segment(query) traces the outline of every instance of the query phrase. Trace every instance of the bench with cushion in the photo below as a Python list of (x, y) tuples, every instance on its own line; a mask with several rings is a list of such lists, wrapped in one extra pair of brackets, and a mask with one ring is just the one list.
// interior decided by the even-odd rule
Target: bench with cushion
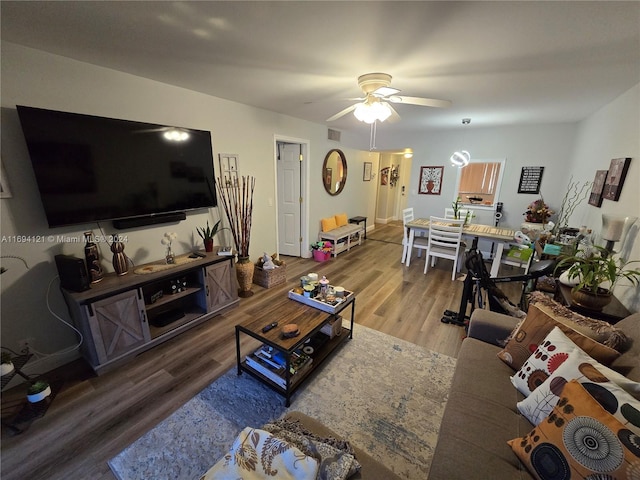
[(331, 242), (332, 246), (331, 251), (334, 257), (339, 253), (350, 249), (352, 245), (361, 245), (364, 234), (364, 228), (358, 224), (350, 224), (346, 214), (342, 213), (335, 216), (321, 219), (321, 231), (319, 234), (319, 240)]

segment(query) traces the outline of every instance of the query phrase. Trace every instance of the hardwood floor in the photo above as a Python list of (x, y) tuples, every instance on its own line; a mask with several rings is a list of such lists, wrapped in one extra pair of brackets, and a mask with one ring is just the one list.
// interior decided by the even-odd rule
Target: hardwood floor
[[(311, 271), (324, 275), (335, 285), (341, 285), (357, 292), (356, 322), (363, 325), (451, 356), (456, 356), (464, 335), (464, 328), (441, 323), (440, 319), (445, 309), (458, 310), (463, 282), (450, 280), (452, 263), (442, 259), (427, 275), (423, 274), (423, 259), (419, 259), (406, 268), (400, 263), (402, 231), (402, 224), (377, 225), (364, 244), (321, 265), (312, 260), (287, 257), (287, 284), (267, 290), (254, 284), (254, 296), (241, 300), (238, 306), (167, 342), (141, 354), (128, 364), (98, 377), (80, 359), (48, 375), (49, 380), (65, 382), (46, 415), (33, 423), (25, 433), (13, 436), (3, 427), (1, 453), (2, 479), (74, 479), (113, 480), (107, 461), (174, 411), (235, 364), (235, 346), (234, 325), (247, 318), (298, 283), (299, 277)], [(11, 414), (24, 398), (24, 385), (2, 393), (2, 418)]]

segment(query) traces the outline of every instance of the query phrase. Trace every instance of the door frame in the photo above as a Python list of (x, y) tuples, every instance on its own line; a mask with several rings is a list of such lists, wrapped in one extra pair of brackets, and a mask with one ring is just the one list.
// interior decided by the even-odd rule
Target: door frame
[(276, 252), (279, 257), (279, 210), (278, 181), (278, 162), (277, 158), (278, 154), (277, 143), (282, 142), (298, 144), (302, 146), (303, 155), (304, 159), (301, 163), (300, 178), (301, 176), (300, 194), (302, 201), (300, 212), (300, 219), (301, 253), (301, 258), (310, 258), (312, 254), (303, 246), (309, 244), (309, 227), (308, 223), (309, 215), (309, 202), (307, 201), (310, 183), (309, 176), (310, 142), (308, 139), (304, 139), (277, 134), (275, 134), (273, 144), (274, 180), (275, 203), (276, 235)]

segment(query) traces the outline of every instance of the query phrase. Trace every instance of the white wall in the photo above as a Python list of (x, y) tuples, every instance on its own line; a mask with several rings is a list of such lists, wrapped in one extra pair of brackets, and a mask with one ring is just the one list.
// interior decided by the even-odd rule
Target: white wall
[[(602, 213), (640, 217), (640, 83), (580, 123), (570, 166), (570, 173), (579, 181), (593, 180), (596, 170), (608, 170), (611, 159), (627, 157), (633, 158), (619, 200), (615, 202), (604, 199), (601, 208), (594, 207), (584, 201), (574, 213), (575, 225), (587, 225), (597, 234), (602, 227), (601, 219)], [(627, 260), (640, 260), (640, 219), (631, 229), (624, 244), (616, 243), (615, 250), (621, 252)], [(634, 288), (627, 283), (620, 282), (613, 293), (632, 311), (640, 311), (640, 288)], [(640, 263), (635, 263), (629, 266), (640, 270)]]
[[(274, 137), (283, 136), (309, 140), (310, 147), (307, 185), (309, 193), (309, 229), (303, 234), (307, 242), (316, 240), (320, 218), (344, 211), (350, 216), (375, 214), (369, 208), (376, 193), (373, 182), (362, 182), (362, 167), (369, 153), (346, 148), (342, 144), (327, 140), (327, 127), (195, 92), (9, 43), (2, 42), (2, 90), (2, 159), (13, 197), (0, 200), (1, 215), (2, 255), (22, 256), (29, 265), (28, 271), (19, 260), (3, 258), (0, 264), (9, 270), (1, 276), (2, 345), (16, 350), (19, 339), (35, 338), (35, 348), (45, 353), (58, 351), (75, 343), (75, 334), (49, 313), (46, 306), (47, 288), (57, 274), (53, 259), (59, 253), (83, 257), (83, 243), (48, 242), (36, 243), (20, 243), (10, 240), (15, 236), (43, 236), (64, 234), (78, 238), (86, 230), (99, 230), (96, 224), (53, 229), (48, 229), (15, 108), (17, 104), (110, 117), (211, 130), (216, 167), (218, 153), (239, 153), (239, 174), (257, 176), (250, 255), (256, 259), (264, 251), (276, 251), (276, 206), (274, 152)], [(201, 245), (194, 227), (214, 222), (224, 214), (215, 208), (188, 215), (187, 220), (180, 223), (122, 231), (127, 237), (125, 252), (138, 264), (160, 260), (166, 251), (160, 241), (165, 231), (176, 231), (178, 236), (175, 254), (183, 253)], [(349, 175), (343, 192), (335, 198), (326, 194), (322, 185), (321, 169), (325, 154), (332, 148), (343, 148), (348, 161)], [(67, 320), (68, 314), (57, 285), (53, 282), (49, 298), (53, 310)], [(68, 356), (49, 358), (41, 365), (30, 363), (42, 371), (70, 360)], [(102, 244), (103, 265), (107, 271), (112, 271), (108, 246)], [(101, 225), (106, 234), (115, 233), (109, 221)], [(228, 238), (217, 238), (219, 243), (230, 242)]]

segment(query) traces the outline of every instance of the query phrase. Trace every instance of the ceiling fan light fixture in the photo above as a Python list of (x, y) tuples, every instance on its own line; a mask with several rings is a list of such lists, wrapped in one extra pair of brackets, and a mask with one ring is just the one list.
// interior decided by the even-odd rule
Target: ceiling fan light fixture
[(391, 110), (386, 103), (380, 102), (374, 102), (372, 103), (362, 103), (357, 106), (354, 111), (354, 116), (360, 121), (370, 124), (376, 121), (384, 121), (391, 116)]
[(470, 160), (470, 153), (465, 150), (460, 150), (462, 151), (457, 151), (452, 154), (450, 158), (451, 163), (455, 166), (462, 168), (469, 164)]

